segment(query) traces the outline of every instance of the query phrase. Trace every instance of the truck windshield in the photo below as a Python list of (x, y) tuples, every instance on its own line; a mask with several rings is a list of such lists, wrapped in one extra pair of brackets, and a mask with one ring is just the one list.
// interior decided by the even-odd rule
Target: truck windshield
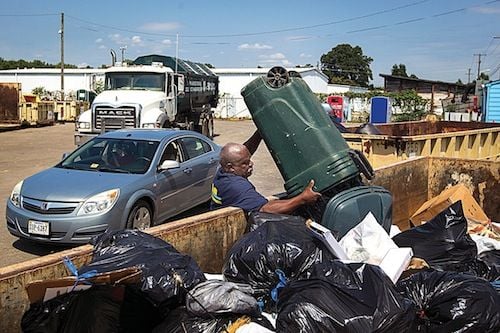
[(110, 73), (106, 74), (105, 87), (106, 90), (142, 90), (165, 91), (165, 74), (159, 73), (144, 73), (136, 72), (132, 73), (129, 72), (125, 73)]

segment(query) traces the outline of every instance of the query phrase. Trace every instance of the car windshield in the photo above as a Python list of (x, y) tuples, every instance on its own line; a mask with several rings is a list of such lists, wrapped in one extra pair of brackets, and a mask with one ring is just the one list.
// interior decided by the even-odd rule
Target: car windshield
[(95, 138), (83, 145), (72, 153), (55, 167), (61, 168), (105, 172), (120, 173), (143, 174), (149, 169), (151, 162), (159, 144), (157, 141), (149, 141), (126, 139)]

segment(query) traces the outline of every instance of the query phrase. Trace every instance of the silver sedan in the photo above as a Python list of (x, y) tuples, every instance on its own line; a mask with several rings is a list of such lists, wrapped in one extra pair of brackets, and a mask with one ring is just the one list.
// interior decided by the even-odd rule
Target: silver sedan
[(208, 201), (211, 193), (211, 184), (218, 166), (220, 147), (205, 136), (190, 131), (159, 129), (133, 130), (122, 130), (102, 134), (78, 148), (55, 166), (23, 180), (16, 185), (7, 201), (6, 217), (8, 230), (12, 235), (42, 243), (63, 244), (76, 244), (87, 243), (93, 237), (108, 229), (115, 230), (130, 228), (143, 229), (161, 223), (167, 219)]

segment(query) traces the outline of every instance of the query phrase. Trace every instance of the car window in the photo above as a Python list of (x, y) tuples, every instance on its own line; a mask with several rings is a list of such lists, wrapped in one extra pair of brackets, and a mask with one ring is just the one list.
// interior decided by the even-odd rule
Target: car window
[(182, 162), (182, 155), (180, 152), (179, 148), (179, 144), (177, 140), (171, 141), (173, 142), (168, 143), (163, 152), (160, 161), (160, 165), (166, 160), (174, 160), (180, 162)]
[(204, 145), (204, 141), (198, 138), (194, 137), (184, 137), (179, 140), (183, 143), (182, 144), (184, 153), (186, 160), (195, 158), (203, 154), (207, 151), (206, 142)]
[(121, 173), (144, 173), (148, 170), (159, 143), (155, 141), (132, 140), (126, 139), (108, 139), (96, 138), (86, 143), (69, 155), (66, 159), (55, 167), (93, 171)]

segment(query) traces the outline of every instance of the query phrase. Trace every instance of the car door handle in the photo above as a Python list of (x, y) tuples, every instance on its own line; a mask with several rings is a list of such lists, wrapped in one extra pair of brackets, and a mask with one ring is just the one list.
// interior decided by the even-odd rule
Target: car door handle
[(189, 167), (183, 170), (183, 172), (187, 174), (191, 173), (192, 172), (192, 168)]

